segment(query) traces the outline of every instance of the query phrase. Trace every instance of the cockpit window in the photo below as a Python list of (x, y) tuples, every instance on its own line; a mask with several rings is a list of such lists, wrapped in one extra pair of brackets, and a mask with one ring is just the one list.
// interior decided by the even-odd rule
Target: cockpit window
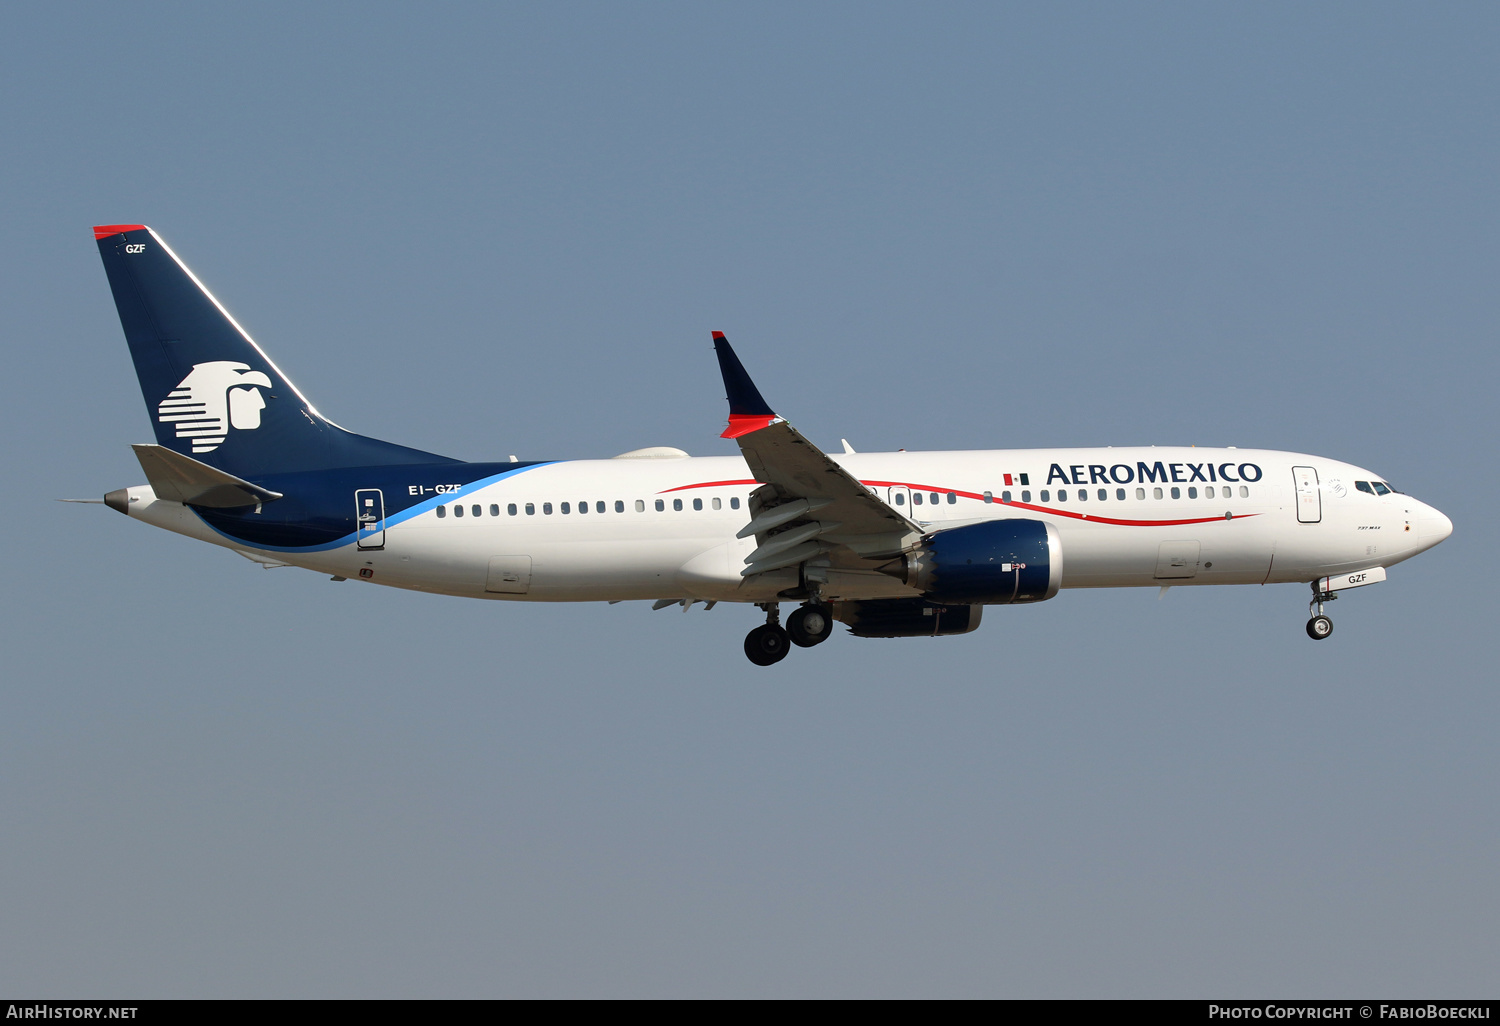
[(1392, 490), (1384, 482), (1372, 482), (1372, 483), (1377, 495), (1384, 495), (1389, 494)]
[(1400, 490), (1389, 484), (1389, 482), (1381, 482), (1377, 485), (1387, 488), (1392, 492), (1398, 494), (1405, 494)]
[(1356, 481), (1355, 484), (1356, 490), (1362, 492), (1373, 495), (1374, 491), (1370, 482), (1364, 481)]

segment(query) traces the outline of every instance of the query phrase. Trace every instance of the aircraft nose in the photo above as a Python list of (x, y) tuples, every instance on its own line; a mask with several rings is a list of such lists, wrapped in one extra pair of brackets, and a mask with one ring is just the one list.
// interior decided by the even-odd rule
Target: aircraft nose
[(1421, 541), (1424, 547), (1434, 546), (1450, 536), (1453, 529), (1452, 520), (1439, 511), (1429, 506), (1423, 512), (1419, 519), (1418, 527)]

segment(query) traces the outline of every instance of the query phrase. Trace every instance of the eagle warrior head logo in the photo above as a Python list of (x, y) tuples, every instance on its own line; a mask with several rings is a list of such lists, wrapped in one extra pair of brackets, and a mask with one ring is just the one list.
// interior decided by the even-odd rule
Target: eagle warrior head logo
[(194, 365), (193, 369), (158, 406), (159, 423), (176, 423), (176, 437), (191, 439), (193, 454), (211, 453), (224, 441), (230, 429), (253, 430), (260, 426), (262, 409), (267, 405), (259, 390), (272, 386), (266, 373), (251, 370), (247, 364), (230, 361), (214, 361)]

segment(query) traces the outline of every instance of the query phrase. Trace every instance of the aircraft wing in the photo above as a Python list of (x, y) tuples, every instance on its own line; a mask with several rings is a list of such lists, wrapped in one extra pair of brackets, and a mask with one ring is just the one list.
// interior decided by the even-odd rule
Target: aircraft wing
[(729, 425), (720, 437), (735, 438), (755, 480), (763, 483), (751, 495), (752, 519), (738, 537), (757, 536), (758, 547), (746, 560), (744, 576), (815, 560), (826, 560), (826, 565), (867, 570), (911, 548), (924, 533), (921, 528), (887, 504), (769, 408), (721, 331), (712, 333), (730, 407)]

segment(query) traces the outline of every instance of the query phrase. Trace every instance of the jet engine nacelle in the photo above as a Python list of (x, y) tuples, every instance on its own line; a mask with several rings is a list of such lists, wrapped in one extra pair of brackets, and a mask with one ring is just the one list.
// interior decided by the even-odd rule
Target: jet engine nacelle
[(967, 633), (977, 629), (981, 620), (982, 606), (965, 604), (948, 605), (929, 602), (919, 598), (835, 602), (833, 607), (834, 617), (849, 626), (851, 634), (857, 637), (877, 638), (937, 636)]
[(1029, 519), (1002, 519), (938, 531), (926, 536), (920, 548), (882, 570), (921, 590), (929, 601), (946, 604), (1008, 604), (1042, 601), (1057, 595), (1061, 582), (1063, 563), (1059, 534), (1051, 524)]

